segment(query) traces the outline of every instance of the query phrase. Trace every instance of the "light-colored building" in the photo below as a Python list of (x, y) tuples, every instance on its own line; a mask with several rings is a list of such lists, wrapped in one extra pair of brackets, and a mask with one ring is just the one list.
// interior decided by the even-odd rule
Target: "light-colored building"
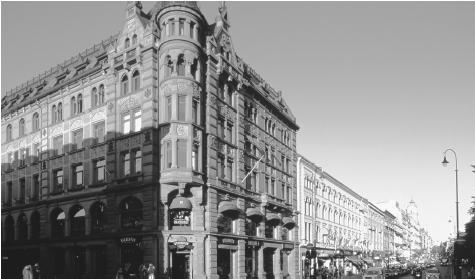
[(231, 39), (226, 5), (221, 5), (215, 22), (209, 24), (194, 1), (159, 1), (147, 12), (139, 2), (127, 2), (123, 27), (120, 32), (8, 92), (2, 99), (2, 236), (3, 275), (7, 278), (18, 278), (24, 265), (40, 262), (42, 278), (113, 278), (121, 272), (138, 277), (142, 265), (152, 264), (158, 278), (299, 278), (298, 261), (298, 236), (296, 210), (296, 121), (281, 92), (274, 89), (236, 54)]

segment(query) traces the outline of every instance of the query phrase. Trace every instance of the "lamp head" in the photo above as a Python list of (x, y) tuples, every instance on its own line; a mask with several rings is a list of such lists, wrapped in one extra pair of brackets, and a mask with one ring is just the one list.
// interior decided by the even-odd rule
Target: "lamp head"
[(444, 158), (442, 162), (442, 164), (445, 168), (447, 166), (449, 162), (447, 160), (445, 155)]

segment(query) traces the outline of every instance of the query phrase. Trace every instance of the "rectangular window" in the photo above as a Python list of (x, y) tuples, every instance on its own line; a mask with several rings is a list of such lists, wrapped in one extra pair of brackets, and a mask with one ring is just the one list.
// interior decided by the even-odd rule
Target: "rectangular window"
[(192, 119), (193, 123), (198, 125), (199, 124), (198, 121), (198, 102), (197, 100), (193, 100), (192, 103)]
[(272, 179), (271, 184), (270, 194), (273, 195), (275, 195), (276, 182), (275, 179)]
[(34, 143), (33, 146), (33, 150), (32, 150), (34, 158), (33, 157), (33, 161), (35, 161), (35, 162), (39, 160), (40, 154), (40, 143)]
[(181, 168), (187, 167), (186, 161), (186, 153), (187, 149), (186, 140), (180, 139), (178, 140), (177, 141), (177, 166)]
[(130, 133), (131, 127), (130, 119), (130, 115), (128, 114), (124, 115), (123, 114), (122, 121), (122, 130), (123, 134), (127, 134)]
[(63, 190), (63, 169), (53, 170), (53, 180), (54, 192), (62, 192)]
[(286, 190), (287, 189), (286, 199), (288, 203), (291, 203), (291, 197), (292, 199), (291, 194), (291, 188), (287, 186)]
[(269, 177), (265, 177), (265, 183), (266, 189), (266, 193), (270, 194), (270, 181)]
[(166, 99), (166, 121), (170, 121), (172, 118), (172, 96), (167, 96)]
[(198, 155), (199, 150), (199, 146), (197, 144), (193, 144), (192, 157), (192, 167), (193, 171), (199, 171), (199, 153)]
[(219, 154), (217, 158), (218, 170), (218, 177), (221, 178), (225, 178), (225, 171), (224, 156), (220, 155)]
[(55, 150), (55, 155), (61, 155), (63, 152), (63, 135), (60, 135), (53, 138), (53, 144), (52, 149)]
[(171, 168), (172, 166), (172, 143), (170, 141), (166, 141), (168, 142), (165, 142), (165, 167), (167, 168)]
[(189, 35), (191, 39), (194, 39), (194, 30), (195, 24), (196, 23), (192, 22), (190, 24), (190, 33)]
[(142, 154), (141, 150), (136, 150), (134, 153), (134, 168), (135, 173), (141, 173), (142, 171)]
[(39, 178), (39, 174), (35, 174), (32, 179), (33, 179), (32, 183), (33, 185), (32, 194), (32, 198), (33, 200), (37, 200), (39, 196), (40, 182)]
[(284, 182), (280, 182), (281, 184), (281, 196), (284, 201), (285, 199), (285, 195), (286, 193), (285, 188), (285, 184)]
[(83, 128), (76, 130), (72, 132), (72, 150), (78, 149), (82, 148), (83, 136)]
[(281, 170), (285, 171), (285, 161), (286, 163), (285, 159), (285, 156), (283, 155), (281, 155), (281, 159), (280, 164)]
[(185, 121), (186, 113), (186, 96), (184, 95), (178, 95), (178, 120), (181, 121)]
[(225, 125), (224, 119), (220, 119), (222, 118), (218, 119), (217, 124), (218, 133), (218, 137), (223, 138), (225, 138), (224, 129), (225, 129), (224, 125)]
[(27, 149), (25, 148), (21, 148), (20, 151), (20, 166), (24, 166), (26, 163), (27, 153)]
[(233, 181), (233, 162), (232, 160), (228, 160), (227, 162), (226, 169), (226, 179), (231, 180), (229, 181)]
[(83, 165), (81, 164), (73, 167), (73, 187), (81, 187), (83, 184)]
[(141, 118), (141, 110), (134, 112), (134, 132), (137, 132), (141, 130), (141, 123), (142, 125)]
[(227, 126), (226, 135), (226, 140), (230, 142), (234, 141), (233, 140), (233, 126), (232, 124), (228, 124)]
[(94, 162), (94, 177), (95, 183), (103, 182), (105, 179), (105, 159), (101, 159)]
[(122, 154), (123, 170), (123, 176), (130, 175), (130, 153), (128, 152), (126, 152)]
[(8, 182), (7, 183), (7, 203), (11, 205), (13, 199), (13, 195), (12, 182), (10, 181)]
[(184, 35), (184, 29), (185, 19), (180, 18), (179, 21), (179, 35), (182, 36)]
[(97, 143), (101, 143), (105, 141), (105, 121), (103, 121), (96, 123), (93, 127), (94, 137), (97, 141)]
[(26, 183), (25, 178), (21, 178), (19, 181), (20, 187), (20, 194), (19, 199), (23, 204), (25, 201), (26, 185)]

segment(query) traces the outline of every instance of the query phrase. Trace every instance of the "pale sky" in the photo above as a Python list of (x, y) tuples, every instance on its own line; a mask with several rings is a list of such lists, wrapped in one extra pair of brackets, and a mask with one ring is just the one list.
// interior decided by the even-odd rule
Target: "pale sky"
[[(406, 205), (412, 197), (419, 207), (420, 221), (437, 241), (446, 239), (454, 227), (447, 221), (455, 216), (455, 187), (454, 158), (450, 154), (447, 159), (452, 163), (447, 168), (441, 167), (442, 153), (446, 148), (454, 148), (458, 154), (459, 175), (460, 231), (469, 218), (470, 197), (475, 195), (475, 173), (471, 173), (470, 164), (475, 164), (475, 19), (475, 2), (227, 2), (232, 40), (238, 54), (275, 88), (282, 91), (301, 128), (298, 133), (297, 146), (299, 152), (354, 190), (374, 203), (395, 199)], [(120, 30), (125, 19), (125, 2), (1, 2), (1, 92), (8, 90), (97, 43)], [(209, 23), (213, 23), (217, 13), (218, 2), (201, 2), (200, 6)], [(147, 12), (154, 3), (145, 1), (144, 8)]]

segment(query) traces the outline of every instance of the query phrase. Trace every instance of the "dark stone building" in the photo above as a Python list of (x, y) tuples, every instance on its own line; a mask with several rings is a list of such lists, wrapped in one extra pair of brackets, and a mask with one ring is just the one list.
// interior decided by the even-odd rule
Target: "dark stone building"
[(235, 53), (230, 35), (226, 5), (221, 5), (216, 23), (208, 24), (195, 2), (156, 2), (151, 11), (145, 12), (139, 2), (127, 2), (125, 25), (121, 32), (8, 92), (2, 99), (2, 276), (9, 278), (19, 277), (24, 265), (40, 263), (42, 278), (114, 278), (118, 272), (135, 276), (151, 263), (156, 269), (155, 274), (160, 278), (298, 278), (298, 236), (296, 212), (296, 122), (280, 91), (275, 90)]

